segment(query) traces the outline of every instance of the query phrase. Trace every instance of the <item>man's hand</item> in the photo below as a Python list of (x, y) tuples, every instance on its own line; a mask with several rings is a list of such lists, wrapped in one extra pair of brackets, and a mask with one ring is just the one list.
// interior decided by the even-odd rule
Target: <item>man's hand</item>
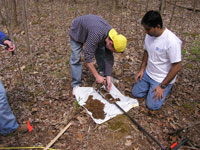
[(138, 77), (141, 81), (144, 73), (144, 71), (147, 65), (148, 55), (147, 51), (145, 49), (144, 51), (143, 58), (142, 65), (141, 65), (139, 73), (135, 76), (135, 82), (137, 83), (138, 79)]
[(101, 76), (102, 75), (97, 75), (96, 78), (96, 82), (99, 83), (104, 84), (105, 77)]
[(95, 68), (93, 62), (89, 62), (91, 63), (87, 63), (87, 65), (90, 70), (95, 78), (97, 83), (99, 83), (103, 84), (105, 79), (106, 78), (100, 75), (99, 74)]
[(140, 71), (135, 77), (135, 81), (137, 84), (138, 77), (141, 81), (144, 73), (144, 70), (140, 70)]
[(106, 87), (109, 92), (111, 89), (111, 76), (107, 76), (106, 79), (106, 83), (104, 84), (108, 87)]
[(8, 45), (8, 51), (11, 52), (15, 51), (15, 46), (11, 41), (7, 40), (5, 40), (4, 43), (6, 45)]
[(154, 97), (156, 102), (159, 97), (159, 100), (161, 100), (163, 96), (164, 92), (164, 88), (163, 90), (159, 85), (153, 89), (152, 92), (156, 91), (155, 92), (155, 93), (153, 97), (154, 100)]

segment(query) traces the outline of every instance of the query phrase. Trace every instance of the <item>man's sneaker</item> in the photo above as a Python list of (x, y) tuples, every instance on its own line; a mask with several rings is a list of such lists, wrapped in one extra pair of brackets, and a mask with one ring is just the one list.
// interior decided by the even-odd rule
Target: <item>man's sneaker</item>
[(72, 94), (75, 95), (75, 90), (81, 86), (77, 85), (74, 87), (73, 88)]
[[(21, 126), (20, 124), (18, 128), (14, 130), (9, 133), (4, 134), (0, 134), (0, 139), (1, 137), (1, 136), (6, 137), (12, 135), (10, 136), (15, 135), (22, 133), (23, 134), (28, 132), (28, 128), (26, 124), (22, 124)], [(1, 138), (0, 140), (0, 144), (1, 144)], [(1, 146), (2, 145), (0, 145), (0, 146)]]

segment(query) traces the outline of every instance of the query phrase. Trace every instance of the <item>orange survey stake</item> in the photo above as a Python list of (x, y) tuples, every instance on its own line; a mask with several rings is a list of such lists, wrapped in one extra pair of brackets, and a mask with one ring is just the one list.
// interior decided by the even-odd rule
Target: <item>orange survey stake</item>
[(31, 132), (33, 127), (33, 126), (30, 125), (30, 121), (28, 119), (27, 124), (29, 132)]

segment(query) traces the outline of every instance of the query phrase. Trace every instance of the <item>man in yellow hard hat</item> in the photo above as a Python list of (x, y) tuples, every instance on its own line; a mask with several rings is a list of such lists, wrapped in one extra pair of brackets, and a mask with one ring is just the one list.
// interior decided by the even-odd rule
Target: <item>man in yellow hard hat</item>
[[(98, 16), (89, 14), (91, 15), (86, 15), (75, 18), (72, 23), (69, 34), (70, 36), (70, 44), (72, 52), (70, 60), (72, 79), (72, 87), (74, 88), (81, 85), (81, 76), (82, 72), (81, 57), (81, 52), (84, 43), (85, 45), (85, 49), (84, 53), (85, 61), (89, 69), (95, 78), (97, 83), (104, 83), (105, 78), (107, 82), (107, 89), (110, 90), (111, 88), (111, 77), (112, 69), (114, 62), (113, 52), (118, 53), (124, 52), (127, 45), (127, 38), (122, 35), (117, 33), (117, 31), (110, 26), (104, 19)], [(94, 66), (93, 59), (95, 56), (98, 67), (98, 72)]]

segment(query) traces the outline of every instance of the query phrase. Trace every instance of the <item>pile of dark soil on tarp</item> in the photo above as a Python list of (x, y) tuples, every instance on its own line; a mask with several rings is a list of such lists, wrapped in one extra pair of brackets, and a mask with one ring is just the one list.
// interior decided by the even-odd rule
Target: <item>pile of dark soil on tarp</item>
[(93, 117), (96, 119), (104, 119), (105, 117), (104, 108), (104, 104), (99, 101), (100, 100), (95, 99), (94, 100), (92, 95), (91, 94), (88, 98), (87, 103), (86, 101), (86, 105), (84, 105), (87, 109), (87, 110), (91, 112)]
[(103, 95), (103, 98), (107, 100), (109, 103), (113, 103), (121, 100), (119, 98), (116, 98), (116, 99), (112, 97), (113, 96), (104, 89), (102, 87), (100, 90), (101, 95)]
[(118, 98), (114, 99), (116, 98), (113, 98), (111, 94), (106, 94), (105, 98), (108, 102), (113, 103), (119, 101), (121, 100)]

